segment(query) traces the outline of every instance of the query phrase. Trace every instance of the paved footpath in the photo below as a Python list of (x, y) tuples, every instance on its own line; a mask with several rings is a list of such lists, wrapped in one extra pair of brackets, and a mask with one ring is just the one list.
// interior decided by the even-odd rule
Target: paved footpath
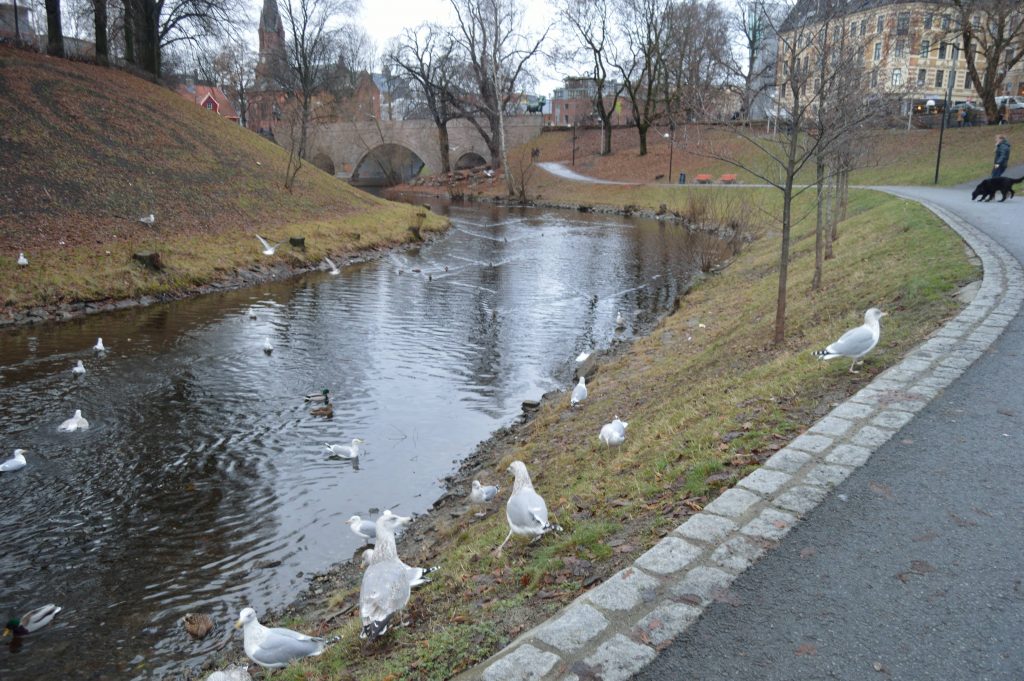
[(489, 680), (554, 679), (569, 681), (758, 679), (1024, 680), (1024, 386), (1024, 270), (1024, 194), (1005, 203), (971, 203), (969, 186), (951, 189), (888, 188), (893, 193), (922, 202), (961, 234), (984, 263), (984, 280), (975, 298), (960, 315), (787, 446), (618, 574), (582, 596), (555, 617), (523, 635), (490, 660), (460, 677)]

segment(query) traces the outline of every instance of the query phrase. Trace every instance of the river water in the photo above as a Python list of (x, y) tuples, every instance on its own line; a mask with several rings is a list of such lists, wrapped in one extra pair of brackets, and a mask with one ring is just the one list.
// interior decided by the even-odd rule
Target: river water
[[(28, 449), (26, 469), (0, 475), (0, 616), (5, 618), (52, 601), (65, 608), (48, 629), (0, 648), (0, 679), (19, 680), (160, 678), (182, 670), (223, 645), (242, 647), (229, 626), (246, 605), (261, 613), (287, 604), (305, 588), (309, 575), (350, 557), (361, 543), (343, 523), (349, 516), (389, 507), (404, 515), (424, 511), (441, 492), (440, 481), (489, 433), (514, 419), (522, 401), (568, 384), (576, 354), (646, 330), (667, 309), (689, 276), (685, 230), (653, 221), (543, 210), (451, 207), (451, 232), (421, 248), (344, 268), (340, 276), (317, 273), (259, 287), (0, 334), (0, 459), (17, 447)], [(188, 611), (209, 612), (219, 625), (206, 640), (193, 643), (176, 621)], [(328, 458), (323, 443), (346, 443), (356, 436), (367, 442), (358, 464)], [(332, 419), (312, 417), (302, 395), (330, 388), (336, 410)], [(79, 408), (92, 427), (83, 433), (57, 433), (57, 426)], [(100, 335), (110, 352), (96, 357), (90, 349)], [(620, 310), (630, 323), (624, 332), (613, 328)], [(75, 379), (70, 370), (81, 358), (87, 375)], [(275, 348), (269, 357), (261, 349), (267, 337)]]

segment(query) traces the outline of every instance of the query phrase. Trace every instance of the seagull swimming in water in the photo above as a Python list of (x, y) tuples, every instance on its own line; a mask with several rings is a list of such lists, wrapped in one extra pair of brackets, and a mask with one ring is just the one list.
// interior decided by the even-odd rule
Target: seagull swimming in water
[(81, 410), (76, 410), (71, 418), (64, 421), (58, 428), (58, 432), (68, 432), (83, 431), (89, 429), (89, 423), (84, 417), (83, 419)]
[(618, 312), (616, 317), (615, 324), (615, 330), (622, 330), (626, 328), (626, 322), (620, 311)]
[(25, 256), (23, 252), (20, 252), (17, 261), (18, 265), (23, 267), (28, 265), (29, 263), (28, 259)]
[(82, 361), (83, 360), (78, 360), (78, 361), (75, 367), (73, 367), (72, 372), (74, 376), (85, 376), (86, 370)]
[(264, 342), (263, 349), (264, 353), (268, 355), (272, 354), (274, 348), (270, 341), (270, 337), (266, 337)]
[(246, 655), (260, 666), (270, 669), (279, 669), (298, 659), (320, 655), (328, 644), (338, 641), (340, 637), (328, 640), (320, 637), (313, 637), (285, 628), (269, 628), (259, 623), (254, 609), (247, 607), (241, 611), (239, 618), (235, 625), (235, 629), (243, 629), (243, 644)]
[(811, 354), (823, 360), (828, 360), (837, 357), (848, 357), (852, 359), (850, 373), (858, 373), (854, 368), (861, 359), (876, 346), (880, 338), (880, 318), (888, 314), (876, 308), (870, 308), (865, 312), (863, 325), (847, 331), (837, 340), (822, 350), (816, 351)]
[(272, 245), (265, 239), (259, 235), (254, 235), (260, 242), (264, 249), (260, 252), (264, 255), (270, 256), (274, 255), (276, 250), (283, 242)]
[(331, 275), (339, 275), (340, 271), (337, 266), (330, 258), (325, 256), (324, 259), (329, 268), (328, 273)]
[(106, 352), (107, 348), (104, 345), (101, 337), (97, 339), (96, 343), (92, 348), (94, 352), (98, 354), (101, 353)]
[(570, 402), (573, 407), (587, 398), (588, 394), (585, 378), (585, 376), (579, 376), (578, 383), (573, 389)]
[(599, 440), (607, 446), (616, 446), (621, 445), (624, 441), (626, 428), (629, 422), (622, 422), (616, 414), (613, 421), (604, 425), (601, 429), (599, 436)]
[(12, 457), (0, 463), (0, 472), (10, 472), (24, 468), (27, 464), (24, 454), (26, 450), (22, 449), (15, 449)]
[(139, 218), (139, 222), (144, 223), (142, 224), (150, 225), (154, 224), (155, 220), (155, 216), (152, 212), (146, 216)]
[(334, 445), (325, 443), (325, 449), (333, 455), (346, 459), (357, 459), (361, 454), (359, 446), (365, 442), (362, 439), (354, 438), (351, 445)]
[(548, 522), (548, 511), (545, 501), (534, 489), (525, 464), (520, 461), (512, 461), (507, 471), (515, 476), (514, 487), (506, 506), (506, 513), (510, 531), (506, 538), (495, 551), (498, 556), (513, 534), (530, 537), (535, 541), (551, 530), (562, 532), (562, 527)]

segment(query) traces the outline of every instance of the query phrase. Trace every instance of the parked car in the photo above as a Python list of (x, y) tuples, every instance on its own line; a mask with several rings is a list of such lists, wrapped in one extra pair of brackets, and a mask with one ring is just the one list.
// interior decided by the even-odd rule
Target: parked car
[(1024, 96), (999, 96), (995, 98), (997, 108), (1001, 108), (1005, 104), (1007, 110), (1024, 109)]

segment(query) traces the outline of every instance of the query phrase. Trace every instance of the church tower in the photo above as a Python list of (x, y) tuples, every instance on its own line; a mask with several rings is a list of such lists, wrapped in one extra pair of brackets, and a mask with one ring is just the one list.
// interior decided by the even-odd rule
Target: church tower
[(258, 62), (256, 69), (256, 89), (277, 89), (284, 74), (277, 70), (284, 68), (286, 64), (286, 46), (284, 28), (276, 0), (264, 0), (258, 28), (259, 49)]

